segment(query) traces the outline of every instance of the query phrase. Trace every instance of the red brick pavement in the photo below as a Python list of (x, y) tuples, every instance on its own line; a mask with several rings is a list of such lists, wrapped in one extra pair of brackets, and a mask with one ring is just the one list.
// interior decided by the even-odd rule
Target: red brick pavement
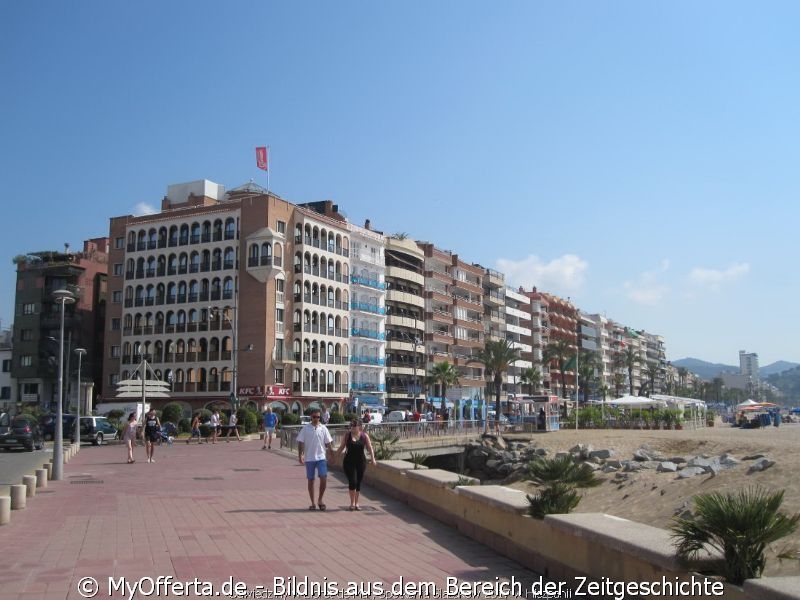
[[(497, 576), (529, 583), (539, 577), (440, 523), (405, 506), (389, 496), (367, 488), (362, 491), (363, 512), (349, 512), (346, 481), (340, 472), (331, 473), (326, 497), (327, 512), (309, 512), (304, 469), (293, 455), (279, 451), (262, 451), (258, 440), (201, 445), (178, 443), (157, 448), (153, 465), (146, 463), (143, 448), (137, 448), (136, 463), (127, 465), (123, 446), (85, 447), (65, 467), (63, 480), (38, 491), (23, 510), (13, 512), (11, 523), (0, 528), (0, 599), (82, 599), (77, 586), (81, 578), (94, 577), (100, 585), (96, 598), (129, 597), (120, 590), (109, 592), (108, 577), (125, 578), (130, 585), (142, 578), (173, 577), (179, 581), (207, 581), (215, 584), (214, 593), (229, 579), (246, 583), (249, 590), (259, 585), (273, 588), (273, 577), (298, 577), (300, 582), (335, 583), (341, 590), (350, 582), (382, 581), (385, 590), (402, 578), (406, 582), (432, 582), (443, 588), (448, 576), (464, 581), (494, 581)], [(172, 597), (196, 597), (194, 589), (182, 594), (174, 587)]]

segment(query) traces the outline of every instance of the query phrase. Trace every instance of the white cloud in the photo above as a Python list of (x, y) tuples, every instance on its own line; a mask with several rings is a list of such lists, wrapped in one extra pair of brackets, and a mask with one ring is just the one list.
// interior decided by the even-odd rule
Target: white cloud
[(742, 278), (748, 273), (750, 268), (748, 263), (736, 263), (723, 270), (709, 269), (698, 267), (691, 270), (689, 274), (689, 280), (696, 285), (712, 291), (718, 291), (722, 285), (730, 283)]
[(642, 272), (634, 281), (627, 281), (623, 283), (623, 287), (628, 298), (636, 303), (651, 306), (655, 306), (659, 304), (669, 291), (669, 287), (660, 281), (671, 266), (669, 259), (663, 259), (656, 270)]
[(154, 207), (146, 203), (142, 202), (137, 204), (134, 209), (134, 216), (141, 216), (155, 214), (159, 211)]
[(577, 293), (583, 285), (588, 267), (588, 263), (575, 255), (567, 254), (545, 263), (539, 256), (531, 255), (520, 261), (516, 261), (502, 258), (497, 260), (497, 270), (505, 274), (507, 284), (515, 287), (521, 286), (528, 290), (535, 286), (540, 290), (565, 296)]

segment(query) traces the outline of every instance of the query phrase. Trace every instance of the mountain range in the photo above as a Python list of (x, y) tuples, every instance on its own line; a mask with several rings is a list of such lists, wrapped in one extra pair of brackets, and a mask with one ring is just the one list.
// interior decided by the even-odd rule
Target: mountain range
[[(705, 380), (712, 380), (722, 372), (738, 374), (740, 369), (738, 365), (729, 365), (718, 363), (712, 363), (695, 358), (684, 358), (678, 360), (672, 361), (672, 365), (676, 367), (683, 367)], [(759, 368), (759, 374), (762, 379), (766, 379), (770, 375), (782, 373), (799, 366), (800, 364), (781, 360)]]

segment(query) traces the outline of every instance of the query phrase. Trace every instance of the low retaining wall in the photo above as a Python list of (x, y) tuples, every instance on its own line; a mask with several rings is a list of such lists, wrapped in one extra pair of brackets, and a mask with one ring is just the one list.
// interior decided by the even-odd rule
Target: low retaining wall
[[(584, 582), (612, 582), (618, 585), (627, 582), (648, 585), (665, 581), (676, 587), (679, 582), (689, 582), (694, 586), (705, 586), (707, 591), (714, 582), (727, 599), (800, 599), (800, 577), (765, 578), (747, 581), (741, 588), (696, 573), (707, 569), (715, 558), (708, 556), (688, 566), (678, 562), (669, 531), (605, 514), (581, 513), (547, 516), (543, 521), (527, 515), (529, 504), (523, 492), (502, 486), (457, 485), (464, 481), (458, 474), (436, 469), (414, 469), (413, 463), (399, 460), (379, 461), (376, 468), (367, 469), (365, 478), (368, 483), (414, 508), (456, 528), (463, 533), (555, 582), (564, 582), (566, 587), (575, 590)], [(651, 596), (685, 598), (687, 594), (668, 595), (654, 592)], [(709, 594), (696, 593), (694, 597), (714, 597)], [(603, 594), (585, 595), (598, 598)]]

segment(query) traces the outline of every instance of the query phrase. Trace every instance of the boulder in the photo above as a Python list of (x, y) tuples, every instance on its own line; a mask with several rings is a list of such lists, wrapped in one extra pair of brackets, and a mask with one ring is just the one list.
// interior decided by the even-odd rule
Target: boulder
[(677, 472), (677, 464), (673, 462), (669, 461), (663, 461), (658, 464), (657, 471), (660, 472)]
[(759, 458), (748, 470), (748, 473), (758, 472), (763, 471), (777, 463), (775, 461), (766, 457)]
[(610, 449), (601, 449), (597, 450), (593, 450), (589, 452), (589, 458), (609, 459), (614, 456), (614, 451)]
[(678, 478), (690, 478), (704, 473), (705, 472), (703, 468), (694, 466), (690, 466), (684, 468), (677, 472)]

